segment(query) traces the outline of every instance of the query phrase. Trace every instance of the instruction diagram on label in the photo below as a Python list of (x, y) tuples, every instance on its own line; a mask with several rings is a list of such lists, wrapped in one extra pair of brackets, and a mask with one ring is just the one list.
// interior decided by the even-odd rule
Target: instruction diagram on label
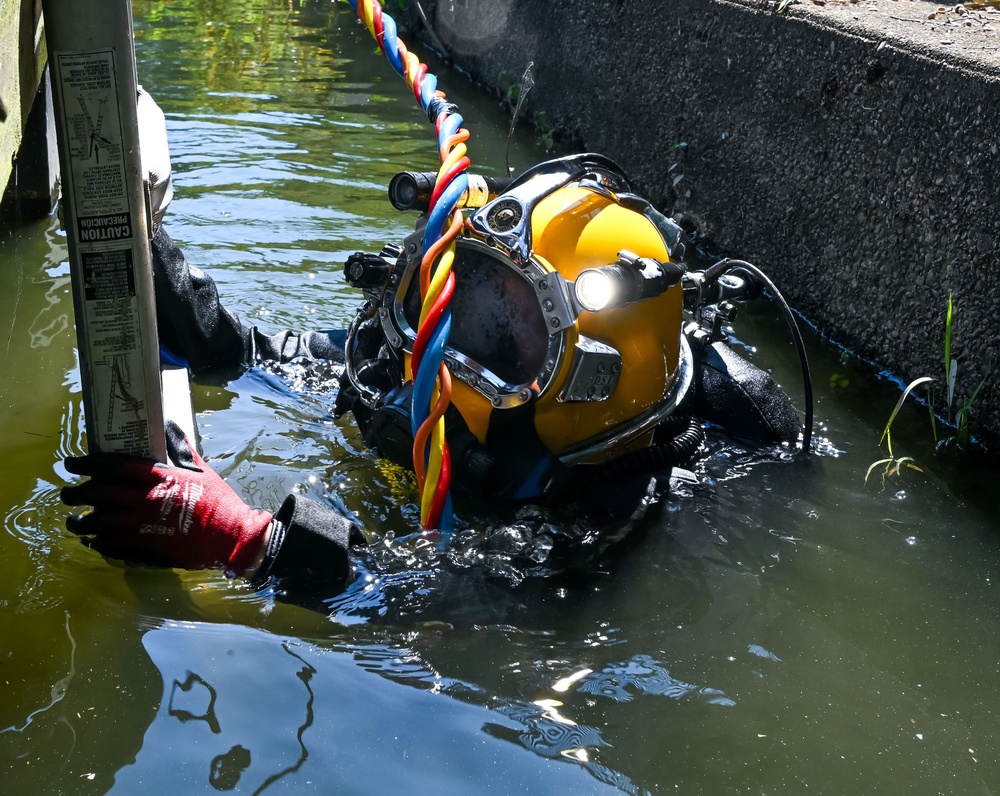
[(82, 368), (86, 368), (91, 394), (85, 398), (91, 441), (99, 450), (147, 455), (152, 451), (149, 416), (150, 400), (159, 400), (159, 380), (149, 384), (143, 354), (143, 331), (135, 270), (141, 241), (137, 240), (134, 213), (146, 210), (130, 206), (128, 178), (129, 160), (139, 157), (125, 146), (116, 79), (113, 50), (56, 55), (57, 76), (63, 110), (64, 152), (68, 154), (69, 166), (64, 192), (72, 198), (73, 237), (78, 265), (74, 270), (78, 297), (83, 297), (77, 313)]
[(104, 417), (98, 416), (102, 423), (103, 436), (115, 439), (135, 437), (141, 438), (146, 434), (145, 401), (143, 394), (134, 392), (130, 359), (138, 347), (139, 334), (136, 315), (129, 306), (135, 295), (134, 269), (130, 250), (83, 253), (84, 292), (89, 312), (91, 373), (94, 384), (101, 385), (109, 398)]
[(130, 212), (125, 180), (125, 161), (122, 140), (122, 130), (115, 78), (113, 52), (108, 52), (62, 55), (58, 56), (59, 72), (65, 109), (65, 133), (72, 164), (72, 176), (77, 215), (81, 222)]

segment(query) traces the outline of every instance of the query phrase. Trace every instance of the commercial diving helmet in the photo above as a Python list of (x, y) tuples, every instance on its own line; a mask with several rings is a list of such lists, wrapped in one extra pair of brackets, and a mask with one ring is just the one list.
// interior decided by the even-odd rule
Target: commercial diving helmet
[[(466, 193), (466, 219), (456, 244), (450, 335), (443, 355), (453, 380), (448, 436), (465, 437), (470, 458), (454, 467), (456, 482), (484, 461), (491, 466), (501, 462), (509, 492), (522, 495), (549, 490), (557, 470), (605, 462), (652, 445), (655, 431), (683, 402), (693, 384), (693, 357), (683, 332), (683, 234), (680, 227), (633, 192), (618, 166), (601, 155), (585, 154), (544, 162), (505, 185), (490, 180), (476, 200), (474, 185)], [(407, 418), (411, 359), (421, 307), (419, 272), (422, 255), (422, 215), (417, 230), (400, 245), (387, 245), (379, 255), (355, 253), (345, 266), (347, 280), (364, 291), (366, 301), (349, 329), (346, 354), (350, 398), (339, 405), (355, 412), (367, 440), (389, 457), (408, 463), (413, 442)], [(421, 208), (434, 177), (403, 172), (390, 185), (390, 197), (399, 209)]]

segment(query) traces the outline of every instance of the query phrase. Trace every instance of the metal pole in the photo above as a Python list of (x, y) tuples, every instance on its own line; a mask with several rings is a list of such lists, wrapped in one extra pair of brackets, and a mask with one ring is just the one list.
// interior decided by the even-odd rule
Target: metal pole
[(150, 244), (150, 221), (140, 157), (136, 103), (137, 85), (130, 0), (42, 0), (61, 166), (63, 222), (68, 241), (88, 446), (91, 452), (120, 452), (166, 460)]

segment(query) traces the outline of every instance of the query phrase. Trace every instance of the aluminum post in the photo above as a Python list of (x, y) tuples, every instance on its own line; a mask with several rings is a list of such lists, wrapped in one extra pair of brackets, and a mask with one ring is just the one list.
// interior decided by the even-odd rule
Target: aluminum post
[(88, 445), (89, 452), (115, 452), (146, 456), (165, 462), (164, 417), (150, 247), (150, 220), (140, 155), (137, 113), (137, 83), (130, 0), (41, 0), (51, 73), (62, 179), (62, 211), (69, 252)]

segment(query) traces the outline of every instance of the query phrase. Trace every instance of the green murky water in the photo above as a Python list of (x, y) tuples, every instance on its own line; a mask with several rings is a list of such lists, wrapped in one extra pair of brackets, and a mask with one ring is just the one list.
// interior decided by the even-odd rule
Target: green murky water
[[(1000, 658), (995, 588), (1000, 557), (990, 471), (959, 472), (930, 453), (923, 414), (904, 412), (895, 443), (930, 468), (882, 491), (863, 482), (898, 389), (809, 335), (817, 399), (818, 453), (805, 463), (750, 453), (714, 438), (695, 493), (652, 508), (630, 549), (585, 579), (523, 582), (517, 589), (398, 552), (323, 613), (281, 604), (217, 573), (128, 568), (85, 549), (64, 530), (62, 457), (84, 450), (65, 242), (54, 217), (0, 238), (0, 313), (6, 378), (0, 384), (0, 511), (5, 521), (0, 539), (0, 757), (3, 793), (574, 793), (991, 793), (1000, 788), (996, 688)], [(384, 186), (397, 169), (435, 166), (434, 136), (421, 113), (344, 4), (221, 0), (139, 1), (134, 5), (140, 77), (167, 113), (177, 193), (166, 224), (193, 262), (213, 272), (229, 306), (266, 329), (344, 327), (359, 301), (339, 272), (346, 254), (401, 237), (412, 223), (384, 201)], [(370, 456), (347, 421), (333, 421), (321, 380), (289, 370), (251, 372), (231, 383), (195, 386), (194, 398), (205, 455), (250, 502), (273, 507), (291, 488), (354, 512), (374, 537), (414, 531), (413, 489), (407, 477)], [(487, 173), (502, 173), (508, 121), (495, 105), (437, 69), (473, 133), (472, 160)], [(737, 328), (797, 398), (796, 362), (781, 325), (766, 307)], [(512, 166), (524, 168), (544, 156), (529, 132), (511, 145)], [(849, 371), (847, 387), (831, 387), (831, 375)]]

